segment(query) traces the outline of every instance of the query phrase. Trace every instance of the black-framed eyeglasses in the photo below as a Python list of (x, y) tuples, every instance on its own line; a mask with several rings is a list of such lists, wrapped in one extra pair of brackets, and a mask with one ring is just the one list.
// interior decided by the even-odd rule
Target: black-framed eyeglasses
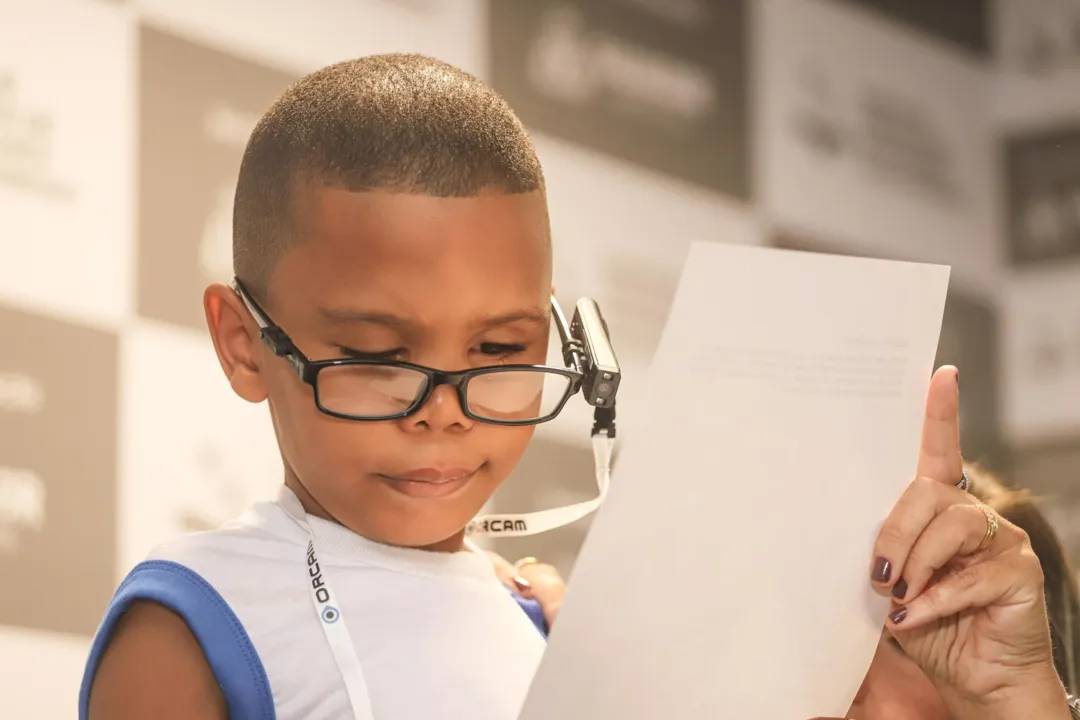
[(344, 358), (314, 361), (309, 359), (255, 301), (239, 279), (234, 279), (234, 289), (260, 327), (262, 341), (276, 354), (288, 362), (301, 380), (313, 388), (316, 406), (323, 413), (336, 418), (358, 421), (381, 421), (405, 418), (422, 408), (437, 387), (444, 385), (454, 388), (463, 413), (470, 419), (491, 424), (517, 426), (547, 422), (559, 414), (570, 397), (580, 390), (583, 378), (582, 365), (583, 349), (573, 337), (555, 298), (551, 299), (554, 320), (562, 342), (563, 357), (569, 368), (559, 368), (542, 365), (514, 364), (481, 367), (449, 372), (407, 362)]

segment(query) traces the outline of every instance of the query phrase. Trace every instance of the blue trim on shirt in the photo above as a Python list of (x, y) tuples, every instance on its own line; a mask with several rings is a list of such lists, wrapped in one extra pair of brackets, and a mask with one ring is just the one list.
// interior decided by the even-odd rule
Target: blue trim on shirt
[(81, 686), (79, 702), (79, 720), (88, 720), (91, 688), (104, 651), (119, 620), (135, 601), (150, 601), (162, 605), (182, 617), (198, 641), (220, 687), (232, 720), (274, 720), (276, 716), (270, 683), (261, 661), (242, 624), (223, 598), (206, 580), (190, 569), (175, 562), (155, 560), (141, 563), (130, 572), (116, 592), (94, 639)]
[(544, 638), (547, 639), (549, 633), (549, 629), (539, 602), (534, 599), (529, 598), (525, 598), (511, 591), (511, 595), (536, 627)]

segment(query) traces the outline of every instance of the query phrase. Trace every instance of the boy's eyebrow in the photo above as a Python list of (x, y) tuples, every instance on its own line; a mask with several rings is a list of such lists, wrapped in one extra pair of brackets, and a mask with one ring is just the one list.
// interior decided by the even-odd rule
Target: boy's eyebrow
[(547, 327), (550, 323), (550, 314), (539, 308), (528, 308), (500, 315), (483, 318), (477, 321), (476, 326), (481, 329), (488, 329), (518, 322), (523, 322), (541, 327)]
[(408, 319), (389, 313), (343, 308), (320, 307), (318, 309), (319, 316), (332, 324), (374, 324), (403, 329), (411, 329), (417, 327), (417, 323)]
[[(342, 308), (319, 307), (318, 312), (323, 319), (333, 324), (375, 324), (403, 330), (415, 330), (421, 328), (420, 322), (390, 313)], [(478, 329), (488, 329), (519, 322), (523, 322), (546, 328), (550, 322), (550, 315), (541, 308), (527, 308), (503, 314), (480, 318), (471, 323)]]

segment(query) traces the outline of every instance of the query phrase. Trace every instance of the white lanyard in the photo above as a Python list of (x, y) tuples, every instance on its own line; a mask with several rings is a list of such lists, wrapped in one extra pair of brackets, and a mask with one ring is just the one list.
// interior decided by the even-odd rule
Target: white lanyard
[(524, 514), (493, 514), (475, 518), (469, 525), (466, 532), (469, 537), (496, 536), (501, 537), (516, 537), (537, 534), (561, 527), (585, 517), (599, 508), (607, 494), (610, 478), (610, 467), (615, 439), (603, 433), (592, 436), (592, 444), (598, 495), (591, 500), (572, 505)]
[[(367, 687), (359, 660), (339, 604), (328, 582), (325, 569), (319, 563), (315, 548), (315, 536), (302, 509), (298, 508), (294, 516), (309, 534), (306, 556), (309, 592), (316, 613), (346, 687), (354, 720), (374, 720)], [(584, 517), (598, 508), (606, 495), (610, 480), (610, 462), (615, 440), (604, 434), (596, 434), (592, 438), (597, 483), (599, 492), (595, 499), (574, 505), (526, 514), (499, 514), (480, 517), (470, 523), (467, 533), (470, 537), (487, 535), (520, 536), (541, 533), (570, 523)]]
[(307, 530), (310, 538), (307, 548), (307, 567), (309, 582), (309, 590), (315, 611), (344, 682), (355, 720), (374, 720), (367, 687), (361, 665), (341, 611), (317, 558), (314, 546), (314, 535), (303, 513), (298, 518)]

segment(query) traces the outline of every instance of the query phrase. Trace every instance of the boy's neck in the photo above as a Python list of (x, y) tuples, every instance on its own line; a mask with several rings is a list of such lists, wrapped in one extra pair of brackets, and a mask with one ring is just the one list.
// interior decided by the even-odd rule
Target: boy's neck
[[(342, 526), (347, 527), (328, 512), (315, 500), (293, 473), (286, 471), (285, 484), (297, 497), (306, 513)], [(419, 550), (448, 553), (459, 552), (465, 549), (465, 529), (446, 539), (431, 545), (413, 548)]]

